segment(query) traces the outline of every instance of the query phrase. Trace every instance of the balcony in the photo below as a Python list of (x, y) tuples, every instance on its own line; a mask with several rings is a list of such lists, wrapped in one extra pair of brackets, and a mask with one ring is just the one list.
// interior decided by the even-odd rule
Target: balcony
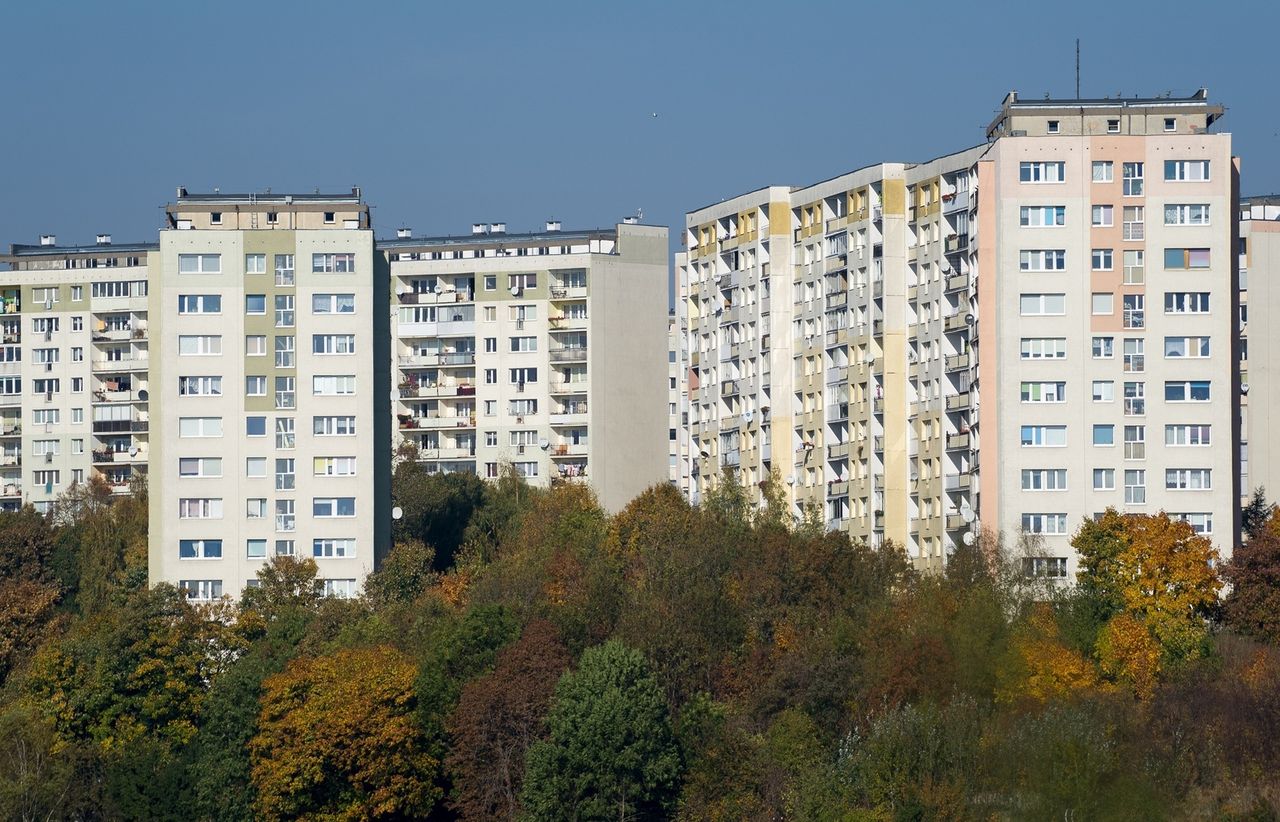
[(418, 451), (418, 459), (422, 461), (470, 459), (475, 457), (475, 449), (471, 447), (461, 447), (456, 446), (452, 447), (425, 448)]
[(849, 492), (849, 482), (846, 480), (829, 481), (827, 490), (828, 496), (835, 497), (847, 496)]
[(948, 356), (945, 361), (945, 371), (952, 372), (967, 369), (970, 365), (970, 355), (967, 353)]
[(134, 433), (143, 433), (148, 431), (148, 421), (144, 419), (133, 419), (131, 420), (93, 420), (92, 425), (92, 433), (96, 435), (105, 434)]
[(848, 291), (841, 290), (835, 292), (824, 294), (825, 304), (825, 308), (829, 310), (847, 305)]
[(20, 498), (22, 495), (22, 488), (21, 484), (13, 483), (0, 486), (0, 497), (7, 498)]
[(967, 524), (961, 514), (957, 513), (950, 513), (946, 515), (945, 525), (947, 530), (960, 530), (966, 528)]
[(397, 295), (400, 304), (404, 305), (427, 304), (441, 304), (467, 302), (472, 301), (472, 293), (466, 290), (461, 291), (443, 291), (438, 294), (431, 292), (402, 292)]
[(475, 427), (475, 415), (432, 415), (417, 417), (406, 414), (397, 415), (400, 431), (421, 430), (433, 430)]
[(828, 455), (828, 459), (838, 459), (847, 457), (849, 453), (849, 442), (844, 442), (827, 446)]
[(567, 407), (561, 411), (553, 411), (549, 416), (549, 421), (552, 426), (579, 425), (583, 425), (587, 422), (588, 410), (586, 403), (582, 403), (576, 406)]
[(549, 295), (551, 300), (582, 299), (587, 296), (587, 289), (585, 285), (581, 286), (576, 286), (564, 284), (553, 284), (549, 289)]
[(587, 443), (559, 443), (550, 445), (550, 454), (553, 458), (570, 457), (581, 457), (587, 455), (589, 447)]
[(587, 328), (588, 320), (586, 315), (577, 316), (563, 315), (551, 316), (549, 319), (549, 326), (552, 331), (570, 330), (579, 330)]
[(1, 428), (0, 429), (0, 437), (20, 437), (22, 432), (21, 424), (8, 424)]
[(146, 335), (146, 326), (143, 324), (136, 328), (131, 325), (107, 328), (101, 328), (93, 332), (90, 339), (95, 342), (113, 342), (127, 341), (133, 339), (143, 339)]
[(955, 332), (967, 330), (969, 324), (966, 319), (969, 314), (962, 312), (956, 312), (958, 313), (947, 316), (944, 321), (944, 329), (948, 332)]
[(876, 397), (872, 402), (872, 407), (873, 413), (882, 415), (884, 412), (884, 402), (882, 397)]
[(567, 347), (551, 348), (550, 353), (550, 362), (554, 363), (577, 362), (585, 362), (587, 359), (587, 352), (588, 350), (586, 346), (565, 346)]
[(5, 453), (0, 456), (0, 467), (10, 467), (21, 466), (22, 459), (20, 453)]
[(950, 214), (968, 210), (969, 206), (969, 190), (965, 190), (942, 195), (942, 209), (944, 214)]
[(410, 385), (401, 387), (399, 393), (401, 398), (474, 396), (476, 391), (475, 385), (468, 382), (441, 383)]
[(847, 268), (847, 254), (831, 255), (825, 259), (824, 266), (824, 273), (828, 273), (838, 271)]
[(945, 238), (944, 249), (947, 254), (962, 252), (967, 250), (969, 241), (967, 235), (952, 235)]
[(944, 483), (944, 489), (949, 492), (952, 491), (964, 490), (970, 488), (971, 481), (969, 473), (963, 474), (950, 474), (945, 476)]
[(954, 274), (947, 277), (945, 285), (945, 289), (948, 294), (966, 290), (970, 287), (970, 275), (962, 273), (960, 274)]
[(135, 391), (127, 390), (109, 390), (105, 388), (93, 391), (93, 404), (129, 403), (147, 401), (145, 389)]
[(970, 445), (970, 435), (966, 433), (947, 434), (946, 441), (946, 448), (949, 450), (961, 450), (968, 449)]
[(970, 395), (967, 390), (958, 394), (947, 397), (945, 405), (947, 411), (958, 411), (968, 409), (970, 405)]
[(116, 359), (96, 359), (91, 362), (91, 371), (96, 372), (114, 372), (145, 371), (148, 367), (148, 357), (129, 357)]
[(559, 394), (586, 393), (588, 389), (588, 383), (586, 379), (574, 380), (569, 380), (558, 379), (549, 381), (550, 393), (555, 394)]

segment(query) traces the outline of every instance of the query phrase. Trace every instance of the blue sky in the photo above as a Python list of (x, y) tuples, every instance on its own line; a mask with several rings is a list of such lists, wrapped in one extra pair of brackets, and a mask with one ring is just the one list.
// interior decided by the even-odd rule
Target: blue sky
[(162, 206), (180, 184), (194, 190), (342, 191), (361, 185), (381, 237), (406, 224), (419, 233), (465, 233), (473, 221), (506, 220), (511, 231), (530, 230), (553, 216), (569, 228), (605, 226), (642, 208), (645, 222), (681, 226), (685, 211), (762, 185), (809, 183), (877, 160), (923, 160), (982, 141), (984, 128), (1009, 88), (1027, 97), (1073, 93), (1074, 37), (1081, 36), (1084, 96), (1187, 93), (1202, 85), (1229, 109), (1222, 123), (1243, 160), (1243, 193), (1280, 192), (1280, 96), (1272, 54), (1280, 3), (1098, 2), (1043, 3), (561, 2), (240, 2), (13, 2), (0, 7), (0, 95), (7, 117), (0, 135), (0, 244), (35, 241), (40, 233), (57, 233), (60, 242), (89, 242), (98, 231), (123, 240), (154, 239)]

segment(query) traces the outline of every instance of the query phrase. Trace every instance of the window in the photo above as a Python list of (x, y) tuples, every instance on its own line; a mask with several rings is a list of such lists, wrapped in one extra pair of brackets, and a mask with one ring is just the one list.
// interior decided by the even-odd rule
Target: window
[(1164, 131), (1168, 132), (1172, 132), (1176, 130), (1176, 118), (1164, 118)]
[(188, 438), (221, 437), (223, 433), (222, 419), (218, 417), (179, 417), (179, 438)]
[(313, 558), (350, 558), (356, 556), (356, 541), (352, 538), (346, 538), (338, 539), (329, 538), (313, 540)]
[(1169, 490), (1211, 490), (1211, 469), (1205, 468), (1176, 468), (1166, 469), (1165, 480), (1165, 487)]
[(295, 556), (295, 542), (291, 539), (276, 539), (274, 547), (274, 552), (276, 556)]
[(1092, 161), (1092, 181), (1095, 183), (1109, 183), (1114, 181), (1114, 163), (1111, 161)]
[(277, 458), (275, 461), (275, 486), (276, 490), (293, 490), (295, 487), (295, 472), (296, 464), (294, 458)]
[(277, 294), (274, 299), (275, 313), (275, 326), (278, 328), (286, 328), (295, 326), (295, 302), (294, 295), (290, 294), (281, 295)]
[(1123, 239), (1127, 241), (1139, 241), (1144, 239), (1145, 233), (1145, 206), (1124, 206), (1123, 211)]
[(356, 472), (356, 457), (316, 457), (313, 461), (314, 476), (354, 476)]
[(1145, 483), (1145, 470), (1139, 469), (1124, 470), (1124, 496), (1126, 505), (1142, 505), (1146, 504)]
[(222, 212), (210, 212), (210, 223), (213, 225), (220, 225), (222, 222)]
[(1209, 292), (1165, 292), (1164, 299), (1165, 314), (1192, 314), (1209, 312)]
[(1164, 350), (1166, 358), (1206, 358), (1210, 356), (1210, 336), (1186, 336), (1172, 337), (1166, 336), (1164, 342), (1165, 346)]
[(245, 377), (245, 392), (246, 396), (266, 396), (266, 377), (259, 375), (251, 375)]
[(312, 309), (314, 314), (354, 314), (355, 306), (354, 294), (335, 294), (319, 293), (312, 296)]
[(1114, 446), (1114, 425), (1102, 424), (1094, 424), (1092, 430), (1092, 438), (1094, 446)]
[(189, 539), (180, 541), (179, 552), (180, 559), (219, 559), (222, 555), (222, 541), (218, 539)]
[(1033, 447), (1064, 447), (1066, 443), (1066, 426), (1036, 425), (1023, 425), (1021, 429), (1021, 445)]
[(275, 408), (284, 410), (296, 408), (296, 378), (291, 376), (276, 376), (275, 381)]
[(1064, 359), (1066, 355), (1066, 338), (1021, 338), (1021, 359)]
[(1124, 444), (1124, 452), (1123, 456), (1125, 460), (1138, 460), (1145, 459), (1145, 425), (1126, 425), (1123, 430)]
[(1047, 120), (1047, 134), (1055, 134), (1059, 133), (1060, 127), (1060, 120)]
[(278, 286), (293, 286), (295, 283), (295, 275), (294, 254), (274, 254), (275, 284)]
[(1035, 293), (1020, 295), (1020, 313), (1025, 316), (1065, 315), (1065, 293), (1049, 294)]
[(355, 598), (357, 592), (355, 579), (316, 579), (316, 589), (322, 596), (343, 599)]
[(496, 306), (485, 306), (483, 313), (483, 320), (487, 322), (492, 322), (496, 321)]
[(1211, 426), (1206, 424), (1178, 424), (1165, 426), (1165, 444), (1172, 447), (1193, 446), (1211, 446)]
[(266, 296), (263, 294), (247, 294), (245, 298), (245, 311), (247, 315), (264, 315), (266, 310)]
[(246, 517), (249, 519), (265, 519), (267, 514), (267, 500), (264, 498), (250, 498), (246, 500)]
[(336, 218), (336, 212), (327, 211), (323, 213), (323, 221), (327, 224), (331, 224), (335, 222)]
[(246, 419), (246, 435), (252, 437), (261, 436), (266, 437), (266, 416), (248, 416)]
[(275, 447), (278, 449), (293, 449), (295, 446), (295, 417), (277, 417), (275, 423)]
[(47, 399), (60, 392), (60, 380), (56, 378), (44, 378), (42, 379), (34, 379), (32, 382), (32, 394), (45, 394)]
[(354, 375), (318, 375), (313, 377), (313, 396), (334, 396), (353, 395), (356, 391), (356, 379)]
[(71, 301), (83, 301), (83, 285), (75, 285), (71, 287)]
[(497, 287), (497, 275), (485, 275), (483, 281), (483, 286), (485, 291), (494, 291)]
[(1099, 271), (1108, 271), (1113, 270), (1113, 249), (1093, 249), (1091, 257), (1092, 270)]
[(218, 376), (179, 376), (179, 396), (222, 396), (222, 378)]
[(510, 337), (510, 350), (513, 352), (532, 352), (537, 351), (537, 338), (533, 336)]
[(266, 274), (266, 254), (247, 254), (245, 258), (245, 274)]
[(219, 498), (179, 498), (179, 519), (221, 519), (223, 515), (223, 501)]
[(55, 408), (53, 409), (33, 409), (33, 423), (36, 425), (58, 425), (60, 418), (60, 410)]
[(514, 368), (510, 369), (510, 384), (522, 385), (526, 383), (537, 383), (537, 368)]
[(216, 274), (221, 272), (219, 254), (179, 254), (179, 274)]
[(294, 336), (290, 335), (276, 335), (274, 339), (275, 367), (279, 368), (295, 368), (295, 350), (296, 340)]
[(1195, 534), (1203, 536), (1212, 534), (1212, 513), (1170, 513), (1170, 518), (1183, 521), (1187, 523)]
[(1093, 337), (1091, 344), (1092, 357), (1096, 359), (1111, 359), (1114, 355), (1114, 338), (1108, 336), (1104, 337)]
[(1114, 381), (1092, 381), (1091, 398), (1093, 402), (1114, 402)]
[(524, 399), (522, 400), (511, 400), (509, 414), (516, 416), (529, 416), (537, 413), (537, 399)]
[(312, 273), (355, 273), (355, 253), (320, 253), (312, 255)]
[(497, 384), (498, 380), (498, 373), (497, 369), (484, 369), (484, 380), (485, 384)]
[(352, 416), (315, 416), (313, 420), (313, 434), (317, 436), (354, 436), (356, 432), (356, 418)]
[(1021, 403), (1058, 403), (1065, 402), (1065, 382), (1021, 382)]
[(1110, 491), (1115, 490), (1115, 470), (1111, 468), (1094, 468), (1092, 474), (1093, 490), (1098, 491)]
[(178, 352), (180, 356), (220, 355), (222, 352), (221, 335), (178, 335)]
[(296, 521), (295, 500), (291, 499), (277, 499), (275, 505), (276, 520), (275, 529), (278, 532), (292, 532), (296, 530)]
[(497, 447), (497, 432), (491, 431), (487, 431), (485, 434), (485, 447)]
[(245, 338), (245, 348), (246, 356), (264, 356), (266, 351), (265, 346), (266, 335), (247, 335)]
[(322, 498), (313, 498), (313, 517), (320, 518), (355, 517), (355, 497)]
[(483, 408), (484, 416), (489, 417), (496, 416), (496, 400), (483, 400)]
[(1164, 165), (1164, 181), (1210, 181), (1210, 160), (1165, 160)]
[(1114, 294), (1108, 292), (1103, 293), (1093, 293), (1091, 296), (1091, 312), (1095, 315), (1110, 315), (1114, 313)]
[(1067, 469), (1022, 469), (1021, 474), (1021, 484), (1022, 490), (1033, 491), (1061, 491), (1067, 489)]
[(246, 460), (246, 476), (255, 478), (266, 477), (266, 457), (248, 457)]
[(1065, 225), (1065, 206), (1054, 206), (1024, 206), (1020, 208), (1020, 225), (1026, 227), (1055, 227)]
[(536, 273), (518, 273), (508, 275), (508, 289), (514, 292), (523, 289), (533, 289), (537, 287), (536, 284), (537, 277)]
[(1124, 250), (1123, 255), (1123, 285), (1141, 285), (1145, 283), (1144, 264), (1144, 250)]
[(1209, 225), (1209, 204), (1166, 204), (1164, 208), (1164, 221), (1166, 226), (1200, 225), (1200, 226)]
[(1170, 402), (1210, 402), (1210, 381), (1166, 381), (1165, 386), (1165, 401)]
[(1122, 164), (1122, 183), (1124, 196), (1143, 196), (1143, 186), (1144, 164), (1140, 162)]
[(179, 315), (192, 314), (221, 314), (221, 297), (217, 295), (178, 295), (178, 311)]
[(1037, 557), (1023, 557), (1023, 566), (1024, 576), (1029, 579), (1066, 579), (1068, 575), (1066, 557)]
[(1113, 212), (1114, 210), (1112, 205), (1093, 205), (1092, 210), (1091, 225), (1095, 227), (1109, 227), (1113, 225)]
[(223, 587), (222, 580), (180, 580), (177, 587), (185, 593), (187, 600), (200, 601), (209, 601), (219, 599), (223, 594)]
[(1056, 535), (1067, 535), (1067, 515), (1063, 513), (1023, 513), (1022, 518), (1022, 527), (1025, 532), (1033, 534)]
[(1065, 164), (1061, 162), (1031, 162), (1025, 161), (1020, 163), (1020, 181), (1024, 183), (1055, 183), (1062, 182), (1065, 177)]
[(1020, 271), (1059, 271), (1065, 269), (1065, 250), (1024, 250), (1020, 252)]
[(323, 355), (349, 355), (355, 353), (355, 334), (334, 334), (324, 335), (318, 334), (313, 336), (313, 353)]
[(266, 549), (267, 539), (248, 539), (246, 542), (246, 557), (250, 559), (266, 558)]
[(1125, 416), (1145, 416), (1145, 382), (1124, 382), (1124, 407), (1123, 412)]
[(527, 478), (538, 477), (538, 463), (530, 461), (528, 462), (516, 462), (513, 466), (517, 475)]
[(1126, 294), (1122, 296), (1123, 314), (1123, 327), (1127, 329), (1140, 329), (1145, 327), (1145, 297), (1141, 294)]
[(1210, 250), (1206, 248), (1165, 248), (1164, 253), (1164, 267), (1168, 270), (1182, 270), (1205, 269), (1210, 268)]

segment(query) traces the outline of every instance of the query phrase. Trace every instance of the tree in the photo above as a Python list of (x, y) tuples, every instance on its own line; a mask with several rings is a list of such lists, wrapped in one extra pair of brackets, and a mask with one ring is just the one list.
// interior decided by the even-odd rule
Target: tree
[(250, 742), (253, 783), (258, 792), (256, 810), (263, 819), (291, 819), (305, 816), (324, 818), (392, 819), (426, 816), (441, 794), (434, 780), (438, 765), (414, 719), (416, 700), (413, 687), (415, 666), (397, 650), (383, 646), (339, 651), (329, 657), (294, 659), (282, 673), (268, 678), (264, 684), (258, 732)]
[(1064, 643), (1054, 612), (1050, 606), (1042, 603), (1034, 607), (1026, 619), (1016, 630), (1012, 642), (1012, 654), (998, 672), (1002, 680), (999, 696), (1004, 701), (1027, 699), (1043, 702), (1053, 700), (1067, 700), (1099, 686), (1099, 676), (1093, 663), (1081, 651)]
[(38, 645), (40, 638), (44, 635), (46, 624), (52, 615), (58, 599), (58, 589), (52, 585), (27, 579), (18, 580), (0, 579), (0, 684), (3, 684), (15, 662)]
[(1161, 664), (1161, 647), (1145, 624), (1133, 615), (1123, 613), (1115, 616), (1104, 628), (1098, 640), (1097, 654), (1102, 671), (1118, 683), (1127, 687), (1140, 699), (1150, 699), (1154, 693)]
[(557, 682), (571, 661), (552, 624), (542, 619), (530, 622), (519, 640), (499, 652), (494, 670), (468, 683), (447, 723), (452, 748), (445, 765), (453, 781), (454, 789), (450, 804), (465, 819), (516, 819), (520, 809), (518, 799), (524, 775), (526, 751), (539, 737)]
[(312, 558), (298, 559), (292, 556), (275, 556), (260, 568), (257, 574), (259, 584), (255, 587), (248, 587), (243, 591), (240, 608), (242, 618), (255, 616), (268, 622), (281, 616), (299, 610), (315, 610), (321, 598), (315, 583), (318, 567)]
[(1238, 632), (1266, 642), (1280, 645), (1280, 521), (1273, 513), (1265, 526), (1260, 528), (1243, 545), (1236, 548), (1230, 561), (1223, 569), (1223, 575), (1230, 584), (1231, 589), (1223, 604), (1223, 615), (1225, 622)]
[(58, 750), (57, 738), (50, 724), (30, 706), (16, 703), (0, 711), (0, 818), (26, 822), (73, 817), (67, 811), (74, 788), (75, 766), (72, 749)]
[(408, 605), (419, 597), (438, 576), (432, 571), (436, 552), (428, 545), (417, 539), (410, 539), (409, 541), (396, 543), (380, 568), (365, 581), (365, 594), (376, 608), (393, 605)]
[(521, 799), (528, 818), (535, 820), (643, 819), (666, 815), (672, 808), (679, 788), (680, 758), (661, 691), (639, 652), (612, 641), (586, 650), (576, 671), (565, 674), (558, 685), (548, 722), (548, 737), (530, 747)]
[(1255, 489), (1250, 501), (1242, 510), (1242, 529), (1246, 537), (1251, 540), (1260, 534), (1266, 527), (1273, 514), (1274, 506), (1266, 501), (1265, 488), (1261, 486)]
[(417, 540), (435, 550), (435, 570), (446, 570), (454, 564), (455, 556), (463, 544), (467, 527), (476, 510), (483, 504), (485, 496), (485, 482), (474, 474), (461, 472), (428, 474), (416, 461), (404, 461), (397, 465), (392, 478), (392, 492), (404, 516), (393, 522), (392, 537), (395, 543)]

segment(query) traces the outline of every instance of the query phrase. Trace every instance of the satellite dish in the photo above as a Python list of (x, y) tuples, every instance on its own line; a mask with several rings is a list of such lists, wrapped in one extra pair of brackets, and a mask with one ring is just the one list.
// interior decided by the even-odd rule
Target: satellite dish
[(547, 450), (550, 444), (548, 439), (543, 438), (539, 440), (539, 447), (543, 450)]
[(520, 286), (512, 286), (510, 289), (510, 293), (514, 296), (519, 296), (521, 291)]
[(790, 475), (786, 481), (788, 485), (794, 485), (796, 481), (795, 475)]
[(148, 400), (149, 395), (147, 389), (140, 389), (138, 393), (139, 400), (144, 402)]
[(976, 321), (975, 316), (971, 313), (967, 313), (964, 318), (965, 323), (970, 326), (974, 325)]
[(395, 506), (392, 510), (391, 515), (393, 520), (400, 520), (403, 516), (403, 511), (401, 507)]
[(444, 289), (438, 282), (433, 289), (433, 293), (438, 295), (442, 293)]
[(132, 447), (129, 452), (131, 457), (136, 457), (140, 450), (136, 447)]
[(961, 516), (966, 523), (972, 523), (975, 518), (975, 513), (970, 503), (966, 500), (961, 504), (960, 511)]
[(1241, 393), (1247, 395), (1249, 391), (1249, 387), (1248, 383), (1241, 383), (1240, 389)]
[(962, 541), (963, 541), (965, 545), (972, 546), (976, 540), (972, 532), (965, 532), (962, 537)]

